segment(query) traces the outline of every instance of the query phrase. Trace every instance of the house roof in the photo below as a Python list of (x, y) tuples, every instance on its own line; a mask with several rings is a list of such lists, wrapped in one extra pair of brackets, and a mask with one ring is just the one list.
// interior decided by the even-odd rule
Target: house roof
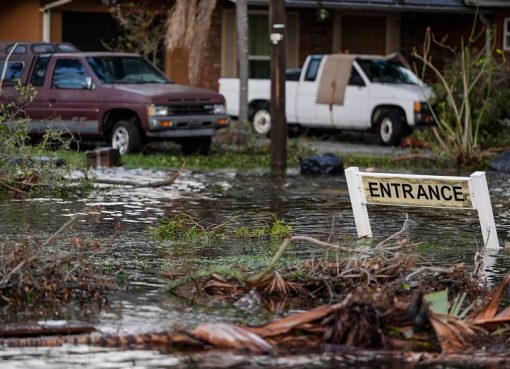
[[(322, 4), (325, 8), (332, 9), (359, 9), (409, 11), (429, 11), (434, 12), (449, 11), (473, 12), (475, 8), (468, 6), (470, 2), (485, 2), (482, 0), (323, 0)], [(318, 8), (319, 0), (286, 0), (286, 7), (305, 7)], [(258, 5), (267, 5), (270, 0), (248, 0), (249, 4)], [(492, 0), (486, 2), (506, 2), (508, 5), (508, 1), (500, 0)]]
[(505, 7), (509, 8), (510, 6), (510, 2), (507, 0), (465, 0), (466, 4), (472, 6), (477, 6), (481, 8), (486, 7)]

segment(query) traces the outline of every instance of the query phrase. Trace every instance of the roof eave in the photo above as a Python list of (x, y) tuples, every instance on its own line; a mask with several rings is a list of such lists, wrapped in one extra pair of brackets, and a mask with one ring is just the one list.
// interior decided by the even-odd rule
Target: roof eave
[[(450, 6), (417, 6), (401, 4), (351, 4), (332, 1), (323, 1), (322, 5), (324, 8), (336, 10), (374, 10), (385, 11), (408, 12), (426, 12), (443, 13), (455, 11), (455, 12), (468, 13), (474, 13), (476, 9), (465, 6), (460, 7)], [(312, 4), (308, 1), (302, 1), (297, 0), (293, 1), (286, 1), (286, 8), (317, 8), (317, 4)], [(269, 6), (269, 0), (248, 0), (249, 5)]]

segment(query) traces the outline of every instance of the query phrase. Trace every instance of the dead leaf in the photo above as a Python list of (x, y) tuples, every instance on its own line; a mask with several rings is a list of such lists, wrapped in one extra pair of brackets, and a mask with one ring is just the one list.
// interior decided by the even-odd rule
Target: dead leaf
[(510, 273), (505, 276), (505, 277), (493, 293), (486, 306), (476, 313), (474, 317), (473, 317), (468, 320), (474, 323), (478, 321), (486, 321), (492, 319), (497, 315), (497, 311), (501, 302), (502, 297), (508, 286), (510, 282)]
[(223, 348), (245, 350), (256, 353), (269, 353), (274, 349), (267, 341), (255, 334), (245, 329), (223, 323), (205, 323), (199, 325), (191, 332), (193, 336), (219, 348)]
[(310, 322), (320, 319), (333, 312), (347, 305), (352, 298), (352, 294), (349, 294), (342, 302), (334, 305), (324, 305), (314, 309), (300, 313), (295, 314), (275, 321), (260, 327), (245, 327), (250, 331), (262, 337), (266, 338), (286, 333), (295, 328)]

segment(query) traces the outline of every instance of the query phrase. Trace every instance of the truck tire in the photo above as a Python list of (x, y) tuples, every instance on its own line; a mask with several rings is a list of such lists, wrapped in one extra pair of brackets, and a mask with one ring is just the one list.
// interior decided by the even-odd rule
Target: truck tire
[(199, 154), (205, 156), (209, 155), (212, 139), (212, 137), (198, 137), (194, 138), (191, 138), (181, 141), (181, 145), (182, 149), (184, 155), (188, 155)]
[(141, 135), (139, 130), (135, 123), (131, 121), (124, 120), (120, 120), (114, 124), (111, 134), (110, 138), (110, 142), (112, 147), (118, 149), (120, 154), (123, 155), (130, 152), (135, 152), (140, 150), (141, 144)]
[(405, 123), (402, 119), (400, 112), (396, 110), (392, 109), (388, 109), (381, 112), (378, 117), (376, 124), (376, 129), (379, 143), (385, 146), (397, 146), (400, 144), (401, 140), (405, 133)]
[(269, 111), (269, 107), (267, 104), (263, 104), (255, 107), (255, 111), (252, 117), (252, 126), (255, 133), (266, 136), (270, 134), (271, 128), (271, 115)]

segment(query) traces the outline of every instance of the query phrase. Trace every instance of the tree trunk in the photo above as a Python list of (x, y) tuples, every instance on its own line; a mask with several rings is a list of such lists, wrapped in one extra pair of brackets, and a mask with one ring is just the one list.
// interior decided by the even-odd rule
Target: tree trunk
[(247, 126), (248, 118), (248, 91), (249, 63), (248, 56), (249, 52), (248, 48), (249, 44), (248, 37), (248, 21), (247, 0), (236, 0), (236, 7), (237, 38), (238, 58), (238, 69), (240, 85), (239, 108), (239, 112), (237, 132), (237, 144), (239, 145), (245, 142), (245, 127)]

